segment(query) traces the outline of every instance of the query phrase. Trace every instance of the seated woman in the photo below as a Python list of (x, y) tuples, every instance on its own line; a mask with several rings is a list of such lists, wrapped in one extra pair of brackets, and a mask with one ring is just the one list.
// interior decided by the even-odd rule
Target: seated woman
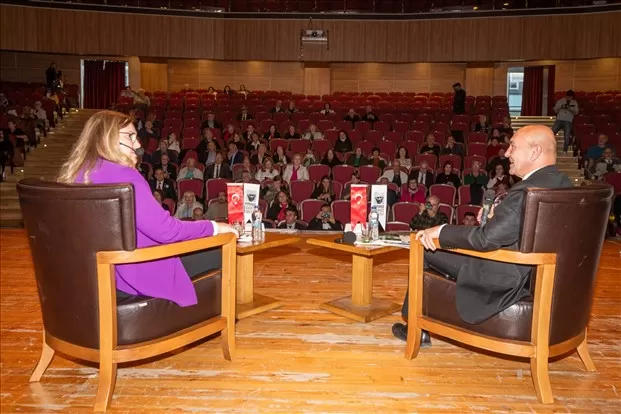
[(336, 156), (334, 150), (330, 149), (329, 148), (325, 155), (321, 161), (321, 164), (329, 166), (331, 168), (337, 165), (341, 165), (342, 163)]
[(334, 151), (342, 154), (353, 151), (353, 146), (352, 142), (347, 134), (345, 130), (340, 130), (338, 138), (334, 146)]
[(323, 135), (321, 131), (318, 130), (315, 124), (310, 124), (309, 127), (308, 131), (302, 136), (303, 139), (310, 140), (310, 141), (319, 140), (323, 139)]
[(278, 165), (282, 167), (283, 167), (288, 164), (290, 160), (289, 159), (286, 154), (284, 149), (282, 146), (278, 146), (275, 153), (272, 158), (273, 158), (274, 164)]
[(183, 195), (183, 197), (178, 204), (176, 210), (175, 217), (181, 219), (191, 219), (193, 216), (193, 212), (195, 208), (203, 208), (202, 204), (197, 201), (194, 192), (190, 191), (186, 191)]
[(285, 191), (280, 191), (277, 195), (276, 199), (274, 199), (270, 207), (267, 212), (267, 218), (274, 221), (279, 222), (285, 219), (286, 213), (287, 208), (291, 207), (296, 208)]
[(293, 157), (293, 162), (285, 167), (283, 174), (283, 178), (288, 185), (293, 181), (300, 180), (309, 180), (309, 174), (307, 168), (302, 165), (302, 156), (299, 154), (295, 154)]
[(412, 161), (410, 157), (409, 156), (408, 150), (404, 146), (400, 146), (395, 156), (395, 159), (398, 159), (401, 167), (405, 167), (409, 170), (412, 166)]
[(507, 174), (503, 165), (501, 164), (497, 164), (493, 172), (493, 177), (489, 180), (487, 184), (487, 188), (496, 190), (500, 184), (504, 184), (510, 188), (513, 183), (511, 177)]
[(408, 186), (406, 191), (402, 191), (400, 199), (401, 202), (417, 202), (421, 204), (425, 204), (426, 199), (425, 192), (422, 188), (418, 186), (417, 178), (410, 177), (408, 181)]
[(311, 199), (315, 199), (323, 201), (329, 204), (337, 198), (333, 190), (332, 185), (332, 181), (328, 175), (322, 177), (321, 181), (316, 185), (315, 189), (311, 195)]
[(244, 84), (242, 84), (239, 86), (239, 90), (236, 92), (239, 94), (241, 94), (245, 96), (246, 98), (249, 93), (250, 93), (246, 88)]
[(287, 132), (285, 133), (283, 138), (286, 139), (300, 139), (300, 135), (297, 131), (296, 133), (296, 127), (293, 125), (289, 125)]
[[(95, 114), (87, 121), (81, 134), (68, 159), (61, 168), (58, 179), (62, 183), (113, 184), (132, 183), (135, 195), (135, 214), (136, 240), (138, 248), (154, 246), (212, 236), (223, 232), (236, 233), (230, 225), (215, 223), (210, 221), (182, 222), (168, 214), (155, 199), (148, 184), (135, 168), (139, 156), (143, 152), (137, 137), (137, 132), (129, 117), (123, 114), (109, 111), (102, 111)], [(139, 295), (167, 299), (181, 306), (190, 306), (197, 303), (196, 293), (190, 278), (221, 266), (221, 252), (217, 249), (208, 251), (140, 263), (115, 266), (116, 278), (117, 298)]]
[(164, 195), (162, 190), (154, 190), (153, 195), (157, 202), (158, 201), (160, 203), (162, 208), (170, 214), (171, 214), (168, 204), (164, 203), (163, 202)]
[(255, 176), (256, 180), (260, 182), (266, 179), (272, 179), (280, 173), (273, 166), (273, 161), (269, 158), (265, 158), (262, 169), (258, 169)]
[(302, 163), (305, 167), (309, 167), (311, 165), (317, 164), (316, 156), (314, 152), (311, 147), (309, 147), (305, 155)]
[(435, 182), (437, 184), (446, 184), (451, 185), (457, 188), (461, 185), (461, 182), (458, 174), (453, 171), (453, 164), (450, 160), (444, 163), (442, 172), (437, 174)]
[(331, 109), (331, 104), (327, 102), (324, 104), (324, 108), (319, 112), (323, 115), (335, 114), (335, 111)]
[(177, 181), (185, 179), (198, 179), (203, 180), (203, 173), (196, 165), (197, 161), (193, 157), (189, 157), (186, 161), (185, 166), (181, 168), (179, 172), (177, 177)]
[(265, 141), (269, 141), (276, 138), (280, 138), (281, 136), (279, 132), (278, 133), (277, 128), (275, 124), (271, 124), (268, 131), (265, 132), (263, 137)]
[(354, 154), (352, 154), (347, 158), (346, 163), (346, 164), (354, 167), (357, 168), (361, 166), (367, 165), (367, 159), (364, 155), (361, 148), (356, 148)]

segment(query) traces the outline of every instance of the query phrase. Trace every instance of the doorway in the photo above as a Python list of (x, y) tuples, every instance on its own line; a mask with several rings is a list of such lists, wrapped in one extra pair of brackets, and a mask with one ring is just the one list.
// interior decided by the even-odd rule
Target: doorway
[(121, 92), (129, 83), (129, 66), (127, 61), (93, 60), (81, 60), (80, 104), (80, 108), (107, 109), (116, 103)]

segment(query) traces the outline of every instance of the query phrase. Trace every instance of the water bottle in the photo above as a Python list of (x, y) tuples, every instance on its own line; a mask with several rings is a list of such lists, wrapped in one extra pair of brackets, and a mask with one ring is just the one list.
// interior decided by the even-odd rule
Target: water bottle
[(252, 235), (253, 241), (260, 241), (263, 239), (262, 222), (262, 214), (258, 205), (256, 205), (252, 215)]
[(372, 207), (371, 211), (369, 215), (369, 220), (368, 224), (369, 228), (370, 238), (373, 242), (379, 239), (379, 215), (378, 215), (376, 207)]

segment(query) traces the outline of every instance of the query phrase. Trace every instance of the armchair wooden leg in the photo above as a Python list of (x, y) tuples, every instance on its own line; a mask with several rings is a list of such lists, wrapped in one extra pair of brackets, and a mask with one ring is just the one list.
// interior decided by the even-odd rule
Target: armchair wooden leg
[(545, 356), (537, 356), (530, 359), (531, 370), (531, 374), (538, 398), (542, 404), (552, 404), (554, 401), (549, 378), (548, 365), (548, 358), (546, 354)]
[(43, 334), (43, 340), (42, 351), (40, 359), (31, 376), (28, 382), (38, 382), (50, 364), (55, 354), (55, 350), (50, 347), (46, 342), (45, 337), (45, 331)]
[(407, 341), (406, 343), (405, 358), (409, 360), (416, 358), (419, 352), (421, 343), (421, 329), (417, 327), (415, 323), (408, 323)]
[(591, 358), (588, 348), (586, 330), (585, 335), (583, 340), (581, 344), (577, 347), (577, 351), (581, 360), (585, 366), (586, 370), (589, 372), (595, 372), (596, 368)]
[(235, 320), (229, 321), (227, 318), (227, 327), (221, 333), (221, 345), (223, 354), (225, 359), (230, 361), (234, 358), (235, 350)]
[(106, 412), (107, 409), (111, 401), (116, 382), (117, 372), (117, 364), (112, 362), (111, 358), (103, 358), (100, 360), (99, 381), (95, 402), (94, 411), (100, 413)]

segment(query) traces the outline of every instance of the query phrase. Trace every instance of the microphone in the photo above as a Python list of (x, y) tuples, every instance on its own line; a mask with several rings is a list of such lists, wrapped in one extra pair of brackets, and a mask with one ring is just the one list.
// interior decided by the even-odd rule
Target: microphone
[(354, 245), (355, 241), (356, 241), (357, 237), (355, 233), (351, 231), (347, 231), (349, 232), (344, 232), (343, 237), (340, 239), (334, 241), (341, 244)]
[(487, 189), (484, 195), (483, 209), (481, 216), (480, 225), (482, 227), (486, 225), (488, 219), (488, 215), (494, 202), (495, 198), (495, 190)]
[(136, 155), (140, 157), (143, 156), (145, 151), (144, 150), (142, 147), (135, 149), (134, 148), (123, 143), (120, 143), (121, 146), (124, 146), (131, 149)]

